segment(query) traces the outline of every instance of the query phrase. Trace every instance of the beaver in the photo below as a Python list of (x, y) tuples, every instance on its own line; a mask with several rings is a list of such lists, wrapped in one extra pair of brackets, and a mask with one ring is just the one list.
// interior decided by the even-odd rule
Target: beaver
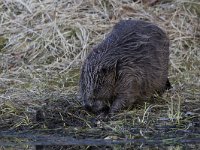
[(108, 114), (115, 113), (134, 105), (138, 101), (146, 100), (157, 94), (162, 95), (166, 89), (172, 88), (168, 79), (169, 48), (169, 40), (165, 32), (160, 28), (152, 23), (139, 20), (122, 20), (115, 25), (114, 25), (113, 29), (101, 43), (94, 47), (85, 60), (82, 67), (79, 84), (80, 88), (79, 89), (80, 97), (83, 104), (87, 110), (96, 113), (108, 112)]

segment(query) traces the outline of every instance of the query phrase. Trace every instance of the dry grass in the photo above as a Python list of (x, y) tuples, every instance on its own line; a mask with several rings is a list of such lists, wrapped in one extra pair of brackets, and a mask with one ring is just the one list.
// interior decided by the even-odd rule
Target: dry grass
[[(139, 2), (133, 2), (130, 0), (95, 0), (73, 0), (53, 2), (46, 0), (9, 0), (0, 2), (0, 31), (1, 41), (6, 41), (0, 45), (5, 45), (0, 50), (0, 129), (43, 128), (64, 128), (70, 132), (83, 137), (85, 132), (92, 137), (113, 139), (118, 138), (136, 138), (138, 137), (149, 138), (154, 127), (156, 135), (161, 135), (163, 125), (177, 125), (177, 128), (186, 130), (192, 127), (199, 127), (200, 99), (200, 26), (200, 2), (197, 0), (165, 0), (151, 7), (146, 6)], [(79, 75), (78, 69), (88, 53), (95, 44), (102, 40), (109, 31), (113, 25), (121, 19), (127, 19), (129, 18), (140, 19), (149, 21), (158, 25), (166, 31), (169, 36), (171, 43), (170, 48), (171, 52), (170, 57), (170, 72), (169, 77), (174, 88), (166, 94), (155, 103), (148, 103), (143, 106), (136, 107), (133, 110), (124, 112), (114, 117), (112, 121), (102, 122), (95, 118), (96, 117), (84, 111), (75, 97), (77, 90), (77, 83)], [(46, 112), (41, 112), (45, 117), (38, 122), (35, 120), (36, 110), (42, 106), (44, 106)], [(137, 127), (139, 128), (139, 133), (134, 133)], [(72, 129), (73, 125), (78, 127)], [(93, 130), (101, 132), (93, 132)]]

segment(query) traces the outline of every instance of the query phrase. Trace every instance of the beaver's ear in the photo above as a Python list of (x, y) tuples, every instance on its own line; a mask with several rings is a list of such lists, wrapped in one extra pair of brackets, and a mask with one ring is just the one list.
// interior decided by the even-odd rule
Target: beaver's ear
[(118, 61), (116, 61), (114, 62), (109, 64), (109, 67), (108, 65), (104, 66), (100, 66), (101, 69), (100, 70), (103, 74), (110, 73), (114, 73), (115, 77), (117, 73)]
[(103, 73), (103, 74), (107, 74), (105, 73), (109, 72), (109, 69), (104, 67), (102, 67), (101, 70)]

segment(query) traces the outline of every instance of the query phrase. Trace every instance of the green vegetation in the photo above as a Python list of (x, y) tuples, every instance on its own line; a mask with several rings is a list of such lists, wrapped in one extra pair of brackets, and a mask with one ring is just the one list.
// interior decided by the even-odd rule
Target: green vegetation
[[(49, 2), (48, 0), (38, 1), (38, 2), (30, 0), (29, 2), (16, 1), (0, 2), (0, 10), (1, 28), (3, 35), (0, 39), (0, 131), (11, 129), (19, 131), (27, 129), (28, 130), (53, 131), (55, 132), (61, 129), (63, 134), (81, 138), (89, 137), (95, 139), (142, 139), (155, 140), (161, 138), (164, 143), (168, 144), (173, 143), (183, 138), (200, 138), (199, 130), (200, 124), (200, 39), (199, 13), (200, 3), (198, 0), (186, 1), (179, 0), (161, 1), (152, 6), (146, 6), (139, 2), (131, 2), (127, 0), (119, 1), (115, 0), (93, 1), (89, 0), (79, 1), (67, 1)], [(77, 98), (79, 73), (79, 69), (88, 52), (95, 45), (102, 40), (112, 27), (116, 23), (121, 19), (128, 19), (126, 18), (142, 19), (155, 23), (165, 30), (169, 36), (171, 42), (170, 49), (170, 64), (169, 77), (173, 87), (172, 89), (154, 101), (136, 105), (133, 109), (125, 111), (105, 120), (102, 120), (93, 114), (91, 114), (84, 110)]]
[(1, 51), (5, 46), (7, 42), (7, 38), (6, 40), (5, 38), (0, 36), (0, 53)]

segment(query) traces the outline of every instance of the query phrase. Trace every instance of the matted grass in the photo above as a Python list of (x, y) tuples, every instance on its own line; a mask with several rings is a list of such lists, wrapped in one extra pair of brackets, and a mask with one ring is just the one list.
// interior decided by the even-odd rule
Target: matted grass
[[(0, 130), (4, 130), (13, 129), (18, 130), (25, 129), (32, 130), (39, 129), (43, 130), (54, 129), (62, 129), (65, 134), (77, 137), (86, 137), (110, 139), (135, 139), (139, 138), (150, 139), (156, 139), (156, 137), (163, 137), (168, 139), (168, 143), (173, 142), (177, 134), (180, 138), (185, 137), (199, 138), (200, 118), (200, 28), (199, 21), (200, 13), (200, 2), (196, 0), (189, 1), (185, 0), (164, 0), (150, 7), (140, 2), (134, 2), (127, 0), (99, 0), (95, 1), (91, 0), (73, 0), (53, 2), (46, 0), (10, 1), (0, 1), (0, 35), (3, 42), (0, 51)], [(98, 117), (85, 111), (76, 97), (78, 87), (79, 69), (88, 52), (95, 45), (102, 40), (111, 29), (113, 25), (121, 19), (129, 19), (127, 18), (140, 19), (152, 22), (156, 24), (166, 31), (170, 39), (170, 66), (169, 77), (173, 87), (170, 91), (166, 92), (162, 98), (158, 98), (155, 102), (149, 102), (136, 106), (134, 109), (125, 111), (105, 121), (100, 120)]]

